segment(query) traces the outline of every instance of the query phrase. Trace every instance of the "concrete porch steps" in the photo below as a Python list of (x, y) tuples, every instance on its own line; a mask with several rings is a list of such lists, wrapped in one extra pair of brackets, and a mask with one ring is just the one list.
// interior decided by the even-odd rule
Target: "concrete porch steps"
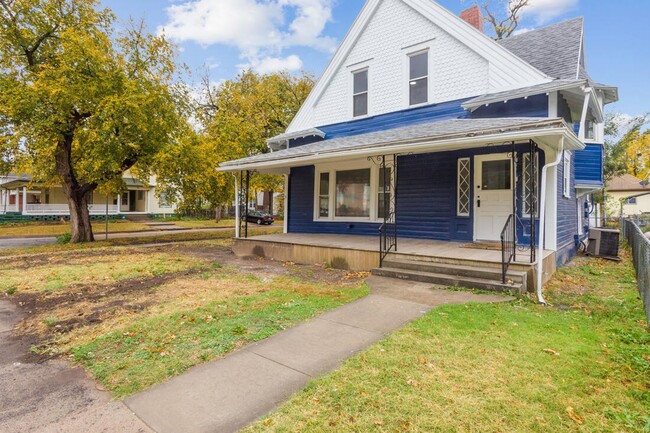
[(525, 293), (527, 289), (528, 274), (523, 271), (510, 270), (507, 274), (507, 284), (502, 283), (500, 269), (489, 267), (461, 265), (447, 263), (387, 258), (382, 268), (373, 269), (372, 275), (443, 285), (501, 292), (512, 292)]

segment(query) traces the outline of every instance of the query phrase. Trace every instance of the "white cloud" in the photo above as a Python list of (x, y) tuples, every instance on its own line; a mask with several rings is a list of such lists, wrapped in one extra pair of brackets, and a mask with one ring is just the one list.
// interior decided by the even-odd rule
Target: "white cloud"
[(560, 16), (574, 8), (578, 5), (579, 0), (530, 0), (529, 6), (524, 10), (524, 14), (534, 18), (538, 24), (543, 24), (551, 20)]
[(252, 68), (261, 73), (266, 74), (283, 71), (289, 71), (291, 72), (300, 70), (303, 66), (303, 63), (299, 56), (295, 55), (290, 55), (284, 58), (278, 57), (267, 57), (260, 59), (252, 59), (250, 63), (241, 65), (238, 66), (242, 69)]
[(282, 56), (284, 50), (294, 47), (309, 47), (324, 51), (331, 52), (335, 50), (337, 43), (335, 39), (323, 35), (324, 28), (331, 19), (334, 0), (188, 0), (167, 7), (168, 23), (158, 29), (176, 42), (195, 42), (204, 46), (219, 44), (234, 46), (239, 49), (241, 57), (247, 62), (246, 66), (250, 66), (261, 72), (281, 69), (296, 70), (302, 68), (302, 62), (297, 55)]

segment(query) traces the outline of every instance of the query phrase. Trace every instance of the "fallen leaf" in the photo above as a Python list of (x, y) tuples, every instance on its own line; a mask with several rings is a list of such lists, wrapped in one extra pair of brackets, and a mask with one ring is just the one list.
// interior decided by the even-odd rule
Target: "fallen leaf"
[(560, 353), (552, 349), (543, 349), (543, 352), (556, 356), (560, 356)]
[(584, 419), (575, 413), (575, 412), (573, 408), (569, 406), (569, 407), (566, 408), (566, 411), (570, 418), (579, 424), (583, 424), (584, 423)]
[(271, 424), (273, 420), (272, 418), (267, 418), (269, 419), (264, 420), (263, 424), (266, 426), (272, 425)]

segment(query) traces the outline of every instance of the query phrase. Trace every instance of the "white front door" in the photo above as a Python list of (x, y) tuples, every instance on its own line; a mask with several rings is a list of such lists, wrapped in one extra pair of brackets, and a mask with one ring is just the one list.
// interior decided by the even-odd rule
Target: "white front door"
[(475, 188), (475, 205), (474, 238), (478, 241), (498, 241), (508, 218), (513, 213), (513, 174), (512, 159), (506, 153), (500, 154), (481, 155), (475, 157), (475, 174), (474, 178)]

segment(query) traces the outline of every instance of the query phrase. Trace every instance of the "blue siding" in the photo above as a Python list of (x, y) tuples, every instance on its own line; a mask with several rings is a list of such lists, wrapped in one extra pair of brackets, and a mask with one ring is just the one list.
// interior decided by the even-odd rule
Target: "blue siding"
[(558, 252), (566, 250), (569, 257), (575, 253), (575, 244), (574, 237), (578, 232), (577, 210), (578, 204), (575, 194), (575, 157), (574, 152), (570, 152), (572, 155), (571, 159), (570, 194), (571, 198), (566, 198), (563, 193), (564, 167), (563, 158), (558, 166), (557, 171), (557, 236), (558, 254), (557, 256), (558, 264), (562, 264), (567, 261), (565, 255), (562, 255)]
[[(464, 118), (518, 117), (548, 117), (548, 97), (544, 95), (536, 95), (526, 99), (522, 98), (513, 100), (506, 103), (495, 103), (485, 107), (481, 107), (473, 112), (467, 111), (460, 106), (468, 99), (457, 100), (399, 111), (346, 122), (317, 127), (326, 134), (325, 140), (386, 130), (435, 121)], [(296, 147), (323, 140), (319, 137), (313, 136), (290, 140), (290, 147)]]
[[(398, 161), (397, 208), (398, 234), (402, 237), (454, 241), (473, 241), (473, 206), (469, 217), (460, 217), (456, 216), (457, 192), (457, 159), (484, 154), (510, 152), (511, 146), (501, 146), (459, 151), (401, 156)], [(314, 166), (292, 168), (290, 180), (289, 201), (289, 232), (300, 233), (325, 233), (371, 235), (377, 235), (379, 224), (358, 222), (350, 223), (313, 221), (314, 203)], [(521, 243), (529, 243), (530, 229), (530, 218), (521, 218), (521, 179), (518, 181), (517, 199), (520, 221), (518, 228), (518, 237)], [(527, 151), (528, 145), (520, 145), (517, 149), (521, 161), (521, 152)], [(472, 185), (474, 185), (474, 161), (472, 157), (471, 162)], [(540, 163), (544, 165), (544, 154), (540, 153)], [(521, 177), (521, 166), (517, 170), (517, 174)], [(473, 187), (471, 201), (474, 202)]]
[(603, 166), (604, 160), (603, 144), (590, 144), (586, 144), (586, 148), (575, 152), (575, 172), (576, 182), (579, 184), (602, 185), (604, 184)]
[(391, 129), (436, 121), (438, 121), (468, 117), (468, 112), (461, 107), (461, 104), (467, 100), (463, 99), (404, 110), (347, 122), (319, 127), (319, 129), (326, 133), (326, 139), (332, 139)]
[[(568, 125), (572, 125), (573, 121), (569, 105), (565, 99), (559, 93), (557, 110), (558, 116), (564, 118)], [(577, 130), (576, 133), (577, 135)]]
[(314, 181), (315, 171), (314, 166), (306, 166), (302, 167), (292, 168), (289, 181), (289, 212), (288, 231), (291, 233), (314, 233), (337, 234), (364, 235), (376, 235), (380, 224), (372, 223), (315, 222), (313, 219), (314, 211)]
[(548, 117), (548, 97), (544, 94), (529, 97), (526, 99), (522, 98), (516, 99), (506, 102), (495, 103), (484, 106), (477, 109), (472, 113), (471, 118), (515, 117)]

